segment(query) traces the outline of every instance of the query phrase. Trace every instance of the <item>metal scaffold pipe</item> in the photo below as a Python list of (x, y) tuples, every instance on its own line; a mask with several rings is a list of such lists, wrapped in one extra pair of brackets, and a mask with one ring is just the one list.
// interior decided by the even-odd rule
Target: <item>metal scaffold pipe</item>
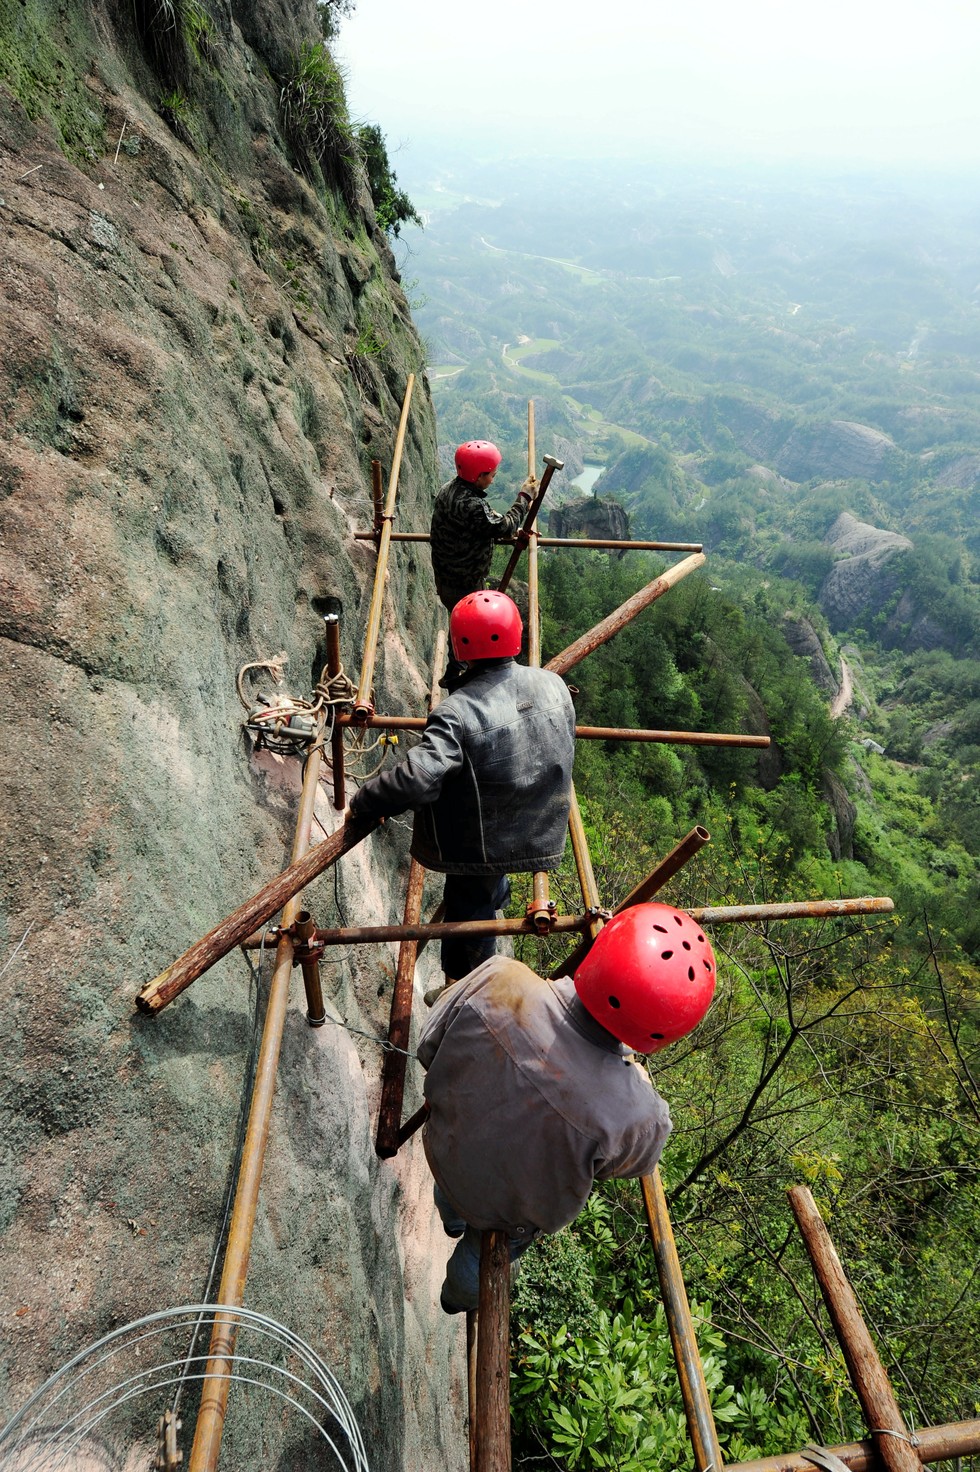
[(372, 691), (377, 644), (379, 636), (390, 539), (397, 495), (398, 482), (415, 374), (409, 374), (395, 444), (387, 496), (382, 515), (382, 526), (377, 541), (377, 559), (372, 597), (367, 623), (359, 686), (354, 703), (354, 715), (362, 717), (373, 713)]
[(686, 576), (700, 568), (706, 560), (704, 554), (696, 554), (685, 559), (656, 578), (546, 664), (546, 668), (563, 676), (596, 649), (611, 639), (647, 607), (662, 596)]
[[(331, 733), (331, 757), (334, 807), (342, 812), (346, 806), (344, 740), (343, 729), (335, 719)], [(327, 671), (331, 682), (339, 675), (341, 669), (340, 616), (338, 612), (332, 612), (324, 616), (327, 645)]]
[[(766, 749), (772, 744), (770, 736), (728, 733), (670, 731), (576, 725), (575, 730), (576, 739), (629, 741), (651, 743), (720, 746)], [(424, 717), (404, 717), (373, 714), (363, 721), (342, 713), (336, 719), (339, 726), (355, 725), (378, 729), (422, 731), (427, 723)]]
[[(695, 553), (703, 551), (703, 544), (695, 543), (659, 541), (581, 538), (562, 538), (541, 536), (538, 544), (543, 548), (558, 548), (653, 551), (665, 551)], [(393, 542), (427, 543), (431, 540), (428, 533), (393, 532), (390, 537)], [(374, 531), (359, 531), (354, 533), (354, 540), (377, 540)], [(516, 544), (518, 537), (501, 539), (500, 545)]]
[[(292, 936), (283, 933), (278, 941), (275, 967), (270, 988), (220, 1285), (217, 1296), (219, 1304), (237, 1306), (242, 1304), (253, 1235), (287, 1005), (294, 950)], [(217, 1465), (230, 1387), (237, 1323), (233, 1317), (221, 1315), (214, 1320), (188, 1472), (212, 1472)], [(308, 851), (320, 771), (321, 747), (315, 743), (307, 759), (291, 856), (294, 866)], [(298, 891), (287, 902), (283, 910), (283, 929), (293, 925), (301, 911)]]
[[(923, 1465), (975, 1456), (980, 1452), (980, 1418), (916, 1431), (916, 1452)], [(805, 1450), (799, 1453), (791, 1452), (729, 1465), (725, 1472), (813, 1472), (818, 1461)], [(809, 1448), (810, 1453), (815, 1450), (827, 1452), (845, 1465), (849, 1472), (879, 1472), (880, 1461), (873, 1441), (866, 1440), (824, 1448)]]

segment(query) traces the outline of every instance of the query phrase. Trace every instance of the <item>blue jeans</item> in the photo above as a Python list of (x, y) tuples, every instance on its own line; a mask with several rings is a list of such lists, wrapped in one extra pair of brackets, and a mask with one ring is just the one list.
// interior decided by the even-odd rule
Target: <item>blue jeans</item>
[[(482, 1232), (466, 1223), (458, 1214), (438, 1185), (434, 1183), (434, 1200), (447, 1232), (460, 1239), (447, 1265), (446, 1276), (442, 1291), (443, 1306), (452, 1309), (477, 1309), (479, 1301), (480, 1260)], [(534, 1229), (529, 1228), (509, 1237), (510, 1262), (514, 1264), (527, 1249), (538, 1234)]]
[[(510, 885), (507, 876), (456, 875), (448, 873), (445, 877), (444, 895), (445, 917), (446, 921), (460, 921), (493, 919), (497, 911), (506, 905), (510, 896)], [(441, 944), (441, 964), (445, 974), (457, 981), (496, 954), (496, 936), (482, 937), (447, 937)]]

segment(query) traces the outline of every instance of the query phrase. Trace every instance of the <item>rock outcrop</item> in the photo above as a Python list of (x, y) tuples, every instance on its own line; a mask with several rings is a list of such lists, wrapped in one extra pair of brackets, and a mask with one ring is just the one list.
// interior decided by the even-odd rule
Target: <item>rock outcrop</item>
[[(135, 1014), (136, 990), (283, 867), (291, 843), (300, 775), (296, 758), (254, 754), (243, 739), (235, 675), (243, 664), (285, 650), (287, 689), (305, 697), (323, 658), (319, 598), (343, 599), (343, 659), (356, 673), (376, 555), (352, 533), (371, 524), (370, 460), (389, 466), (409, 372), (421, 372), (422, 350), (362, 179), (345, 193), (285, 129), (278, 101), (302, 41), (319, 35), (314, 1), (232, 0), (198, 39), (159, 30), (165, 7), (72, 0), (56, 9), (0, 3), (0, 141), (5, 162), (0, 213), (0, 562), (6, 840), (2, 857), (3, 1176), (0, 1185), (0, 1425), (46, 1374), (111, 1326), (204, 1295), (235, 1144), (248, 1053), (260, 1008), (247, 960), (233, 953), (155, 1020)], [(465, 1466), (465, 1363), (458, 1322), (439, 1313), (438, 1288), (446, 1251), (418, 1138), (389, 1163), (377, 1160), (372, 1144), (393, 971), (391, 946), (333, 951), (323, 961), (329, 1025), (312, 1032), (296, 972), (245, 1301), (307, 1338), (333, 1370), (356, 1410), (374, 1467), (424, 1470)], [(429, 558), (410, 547), (393, 551), (374, 685), (379, 708), (422, 714), (435, 633)], [(317, 923), (372, 922), (400, 913), (408, 833), (393, 823), (307, 891)], [(416, 380), (400, 480), (400, 527), (424, 529), (436, 468), (433, 412), (423, 377)], [(296, 1425), (245, 1398), (245, 1436), (262, 1434), (262, 1466), (294, 1472), (323, 1463)], [(323, 789), (313, 838), (342, 821)], [(419, 1069), (410, 1063), (407, 1108), (419, 1104)], [(437, 960), (427, 954), (418, 973), (423, 988)]]
[(838, 559), (818, 591), (818, 602), (832, 630), (836, 631), (852, 625), (863, 614), (876, 612), (885, 606), (897, 589), (897, 576), (887, 565), (898, 553), (911, 549), (912, 543), (905, 536), (858, 521), (850, 512), (842, 512), (824, 538)]
[(564, 504), (559, 508), (552, 509), (549, 520), (549, 535), (562, 538), (581, 537), (588, 539), (628, 540), (630, 535), (630, 523), (629, 514), (619, 502), (611, 497), (584, 497)]

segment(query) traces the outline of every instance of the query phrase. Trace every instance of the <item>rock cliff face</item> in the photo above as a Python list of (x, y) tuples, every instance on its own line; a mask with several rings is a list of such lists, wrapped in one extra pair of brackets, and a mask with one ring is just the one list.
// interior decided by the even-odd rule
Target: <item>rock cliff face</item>
[(624, 507), (612, 498), (584, 497), (567, 503), (551, 511), (549, 521), (549, 535), (564, 538), (580, 536), (590, 539), (625, 540), (629, 538), (630, 530), (629, 516)]
[[(40, 1380), (98, 1334), (145, 1313), (203, 1298), (232, 1158), (255, 1005), (247, 962), (233, 953), (155, 1020), (134, 1013), (136, 990), (282, 867), (291, 843), (300, 773), (296, 758), (253, 754), (241, 734), (235, 675), (241, 665), (285, 650), (289, 693), (308, 696), (323, 637), (315, 601), (329, 594), (344, 600), (343, 659), (356, 676), (375, 556), (352, 532), (371, 523), (369, 460), (389, 466), (408, 373), (416, 378), (400, 481), (400, 526), (424, 528), (436, 470), (434, 422), (409, 311), (362, 178), (340, 186), (295, 116), (288, 138), (279, 104), (304, 40), (318, 35), (313, 0), (218, 0), (205, 27), (198, 6), (0, 0), (0, 420), (0, 642), (5, 698), (2, 995), (4, 1169), (0, 1178), (0, 1425)], [(379, 1162), (372, 1146), (394, 950), (362, 947), (327, 955), (323, 977), (331, 1026), (309, 1030), (299, 980), (289, 1013), (246, 1300), (311, 1342), (353, 1401), (374, 1467), (462, 1469), (467, 1463), (463, 1415), (465, 1364), (459, 1322), (441, 1316), (436, 1296), (446, 1254), (418, 1138), (392, 1162)], [(378, 708), (422, 714), (434, 639), (432, 582), (425, 551), (394, 549), (375, 678)], [(368, 923), (400, 914), (407, 831), (394, 823), (306, 893), (318, 924)], [(300, 1427), (254, 1401), (239, 1432), (269, 1469), (323, 1466)], [(324, 789), (316, 819), (325, 832), (341, 821)], [(408, 1110), (419, 1102), (419, 1069), (409, 1063)], [(423, 987), (436, 960), (427, 955), (418, 972)]]
[(896, 576), (887, 566), (897, 552), (910, 549), (912, 544), (907, 537), (859, 521), (848, 512), (843, 512), (834, 522), (825, 539), (838, 559), (819, 590), (818, 601), (832, 629), (836, 631), (849, 626), (861, 613), (878, 611), (888, 602), (898, 586)]

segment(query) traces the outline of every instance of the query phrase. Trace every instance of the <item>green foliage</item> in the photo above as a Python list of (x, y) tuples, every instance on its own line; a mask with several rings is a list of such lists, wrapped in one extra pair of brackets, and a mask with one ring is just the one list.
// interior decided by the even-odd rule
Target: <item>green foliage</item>
[(216, 27), (210, 14), (198, 0), (183, 0), (181, 20), (184, 39), (199, 65), (205, 63), (210, 64), (214, 60), (216, 40)]
[(378, 125), (363, 125), (357, 129), (357, 137), (363, 153), (369, 185), (379, 226), (387, 232), (397, 237), (403, 223), (412, 223), (421, 227), (422, 221), (407, 194), (397, 187), (397, 176), (391, 168), (384, 137)]
[(317, 12), (322, 34), (325, 40), (330, 40), (336, 36), (342, 19), (352, 14), (355, 7), (356, 0), (316, 0)]
[(287, 133), (307, 172), (318, 169), (327, 185), (337, 190), (349, 208), (355, 207), (360, 170), (359, 150), (354, 128), (349, 120), (343, 76), (326, 45), (319, 41), (303, 43), (289, 75), (283, 80), (280, 92), (280, 108)]

